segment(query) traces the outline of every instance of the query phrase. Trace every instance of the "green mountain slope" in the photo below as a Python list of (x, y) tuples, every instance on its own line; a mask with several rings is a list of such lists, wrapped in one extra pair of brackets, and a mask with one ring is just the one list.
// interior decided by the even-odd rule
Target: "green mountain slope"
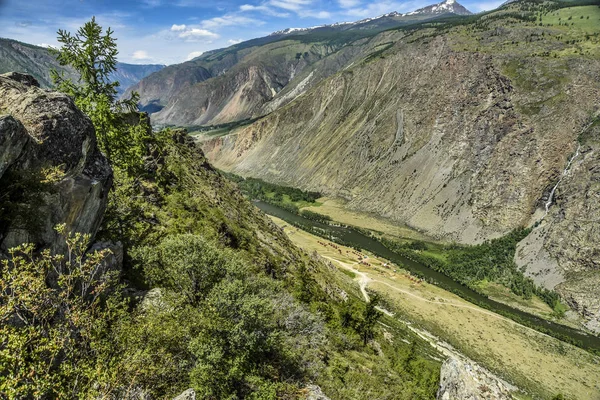
[[(64, 72), (66, 76), (76, 80), (76, 74), (70, 69), (62, 66), (58, 63), (53, 55), (45, 48), (23, 43), (9, 39), (0, 38), (0, 73), (4, 73), (16, 71), (33, 75), (37, 79), (41, 86), (47, 88), (52, 86), (50, 71), (53, 69)], [(158, 71), (164, 67), (164, 65), (140, 65), (134, 64), (118, 63), (116, 72), (111, 75), (111, 80), (120, 82), (120, 89), (121, 94), (127, 88), (154, 72)]]
[(152, 132), (143, 115), (131, 114), (126, 118), (137, 130), (126, 147), (143, 143), (139, 157), (111, 162), (100, 153), (91, 120), (77, 109), (70, 96), (38, 88), (31, 77), (14, 73), (0, 76), (0, 155), (3, 161), (0, 173), (1, 260), (0, 277), (1, 362), (0, 384), (3, 398), (171, 398), (191, 387), (200, 398), (305, 398), (312, 392), (325, 391), (331, 399), (360, 399), (400, 397), (414, 399), (433, 399), (438, 388), (440, 365), (438, 352), (395, 319), (385, 320), (385, 330), (380, 329), (383, 314), (362, 301), (360, 290), (352, 280), (316, 255), (308, 255), (293, 245), (281, 229), (243, 197), (237, 188), (212, 167), (185, 131)]

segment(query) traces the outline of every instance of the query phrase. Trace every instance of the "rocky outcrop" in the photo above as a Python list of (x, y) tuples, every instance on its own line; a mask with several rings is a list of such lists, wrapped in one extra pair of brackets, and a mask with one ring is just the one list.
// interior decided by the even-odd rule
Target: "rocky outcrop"
[(305, 389), (304, 388), (305, 399), (308, 400), (330, 400), (323, 392), (321, 388), (319, 386), (315, 385), (307, 385)]
[(50, 247), (57, 251), (63, 250), (54, 227), (59, 224), (66, 224), (66, 232), (77, 232), (94, 236), (100, 226), (107, 202), (107, 195), (112, 183), (112, 171), (108, 162), (98, 149), (93, 124), (75, 105), (67, 95), (40, 89), (32, 77), (21, 74), (12, 73), (0, 76), (0, 190), (3, 195), (1, 207), (0, 248), (5, 250), (25, 242), (33, 243), (41, 247)]
[(443, 363), (441, 370), (440, 385), (437, 395), (437, 400), (505, 400), (514, 399), (511, 393), (514, 389), (511, 389), (507, 384), (476, 364), (454, 358), (450, 358)]
[(195, 389), (187, 389), (187, 390), (183, 392), (179, 395), (172, 400), (196, 400), (196, 394), (194, 390)]

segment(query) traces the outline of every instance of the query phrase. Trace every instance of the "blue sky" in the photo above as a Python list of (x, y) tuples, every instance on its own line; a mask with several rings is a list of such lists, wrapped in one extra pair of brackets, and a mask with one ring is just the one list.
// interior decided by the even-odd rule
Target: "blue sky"
[[(348, 0), (177, 0), (0, 0), (0, 36), (40, 45), (56, 45), (56, 31), (60, 28), (73, 32), (94, 15), (103, 27), (112, 27), (118, 40), (121, 61), (132, 63), (152, 63), (171, 64), (185, 61), (212, 49), (226, 47), (237, 42), (267, 35), (275, 31), (291, 27), (306, 27), (344, 21), (353, 21), (394, 11), (407, 12), (442, 0), (382, 0), (378, 1)], [(491, 0), (458, 0), (474, 13), (494, 8), (503, 2)]]

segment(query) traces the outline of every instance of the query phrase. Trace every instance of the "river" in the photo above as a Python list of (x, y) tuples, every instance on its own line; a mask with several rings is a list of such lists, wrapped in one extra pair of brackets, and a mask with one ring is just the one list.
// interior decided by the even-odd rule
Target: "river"
[(351, 228), (330, 225), (311, 220), (290, 212), (274, 205), (260, 201), (255, 201), (254, 204), (265, 213), (281, 219), (289, 223), (297, 223), (319, 229), (334, 241), (338, 240), (345, 244), (350, 244), (373, 253), (394, 263), (420, 276), (424, 276), (437, 285), (456, 294), (473, 303), (520, 322), (525, 321), (527, 325), (535, 329), (559, 338), (566, 337), (579, 343), (579, 347), (600, 352), (600, 337), (589, 335), (582, 331), (560, 324), (552, 322), (493, 300), (476, 292), (464, 285), (453, 280), (445, 275), (426, 266), (396, 253), (387, 248), (378, 239), (367, 236), (356, 230)]

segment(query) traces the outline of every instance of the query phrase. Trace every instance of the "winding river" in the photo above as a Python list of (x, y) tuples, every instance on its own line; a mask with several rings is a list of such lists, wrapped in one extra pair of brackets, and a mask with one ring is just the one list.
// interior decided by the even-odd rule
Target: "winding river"
[(311, 220), (295, 214), (274, 205), (260, 201), (255, 201), (254, 204), (265, 213), (281, 219), (289, 223), (295, 223), (312, 227), (331, 237), (333, 241), (337, 240), (367, 250), (400, 266), (418, 275), (423, 276), (437, 285), (456, 294), (473, 303), (525, 324), (535, 329), (559, 338), (567, 337), (577, 342), (579, 346), (586, 349), (600, 351), (600, 337), (589, 335), (581, 331), (567, 326), (552, 322), (488, 298), (453, 280), (445, 275), (417, 262), (391, 251), (376, 239), (365, 235), (355, 229), (330, 225)]

